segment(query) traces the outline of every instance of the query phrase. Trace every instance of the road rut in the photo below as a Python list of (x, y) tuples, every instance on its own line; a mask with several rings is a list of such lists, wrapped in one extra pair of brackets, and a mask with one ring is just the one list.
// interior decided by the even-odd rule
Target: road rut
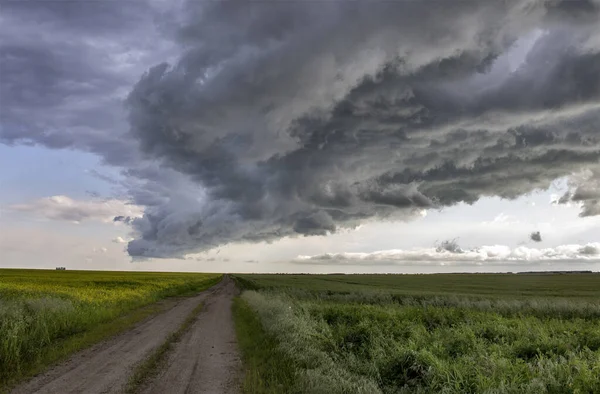
[(223, 281), (223, 286), (205, 300), (202, 311), (190, 329), (176, 345), (174, 350), (170, 354), (167, 365), (159, 375), (145, 387), (144, 394), (191, 394), (200, 393), (223, 394), (234, 394), (239, 392), (242, 366), (238, 351), (231, 308), (232, 302), (236, 292), (235, 283), (227, 277)]

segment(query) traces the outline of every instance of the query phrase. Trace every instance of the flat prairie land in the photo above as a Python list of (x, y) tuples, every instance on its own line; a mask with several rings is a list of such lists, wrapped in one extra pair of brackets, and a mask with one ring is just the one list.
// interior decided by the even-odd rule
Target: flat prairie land
[(264, 289), (270, 288), (274, 289), (291, 288), (316, 292), (329, 291), (338, 293), (351, 292), (373, 292), (382, 291), (388, 293), (422, 295), (460, 295), (482, 297), (539, 297), (596, 298), (600, 297), (600, 273), (563, 273), (559, 274), (537, 273), (525, 273), (523, 274), (396, 274), (357, 274), (349, 275), (339, 274), (321, 275), (287, 274), (283, 275), (269, 274), (235, 275), (239, 279), (247, 281), (247, 286), (254, 286)]
[(246, 366), (244, 391), (253, 393), (600, 393), (600, 274), (450, 274), (428, 275), (235, 275), (234, 278), (245, 291), (233, 304), (239, 343)]
[(169, 297), (189, 296), (211, 287), (221, 280), (221, 274), (79, 271), (63, 271), (0, 269), (0, 392), (2, 387), (44, 370), (47, 366), (99, 341), (117, 334), (139, 322), (172, 306), (158, 302)]

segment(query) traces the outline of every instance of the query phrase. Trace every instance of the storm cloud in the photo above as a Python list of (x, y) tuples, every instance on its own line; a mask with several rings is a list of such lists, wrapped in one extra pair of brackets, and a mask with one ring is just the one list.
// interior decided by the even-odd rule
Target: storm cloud
[(8, 145), (21, 144), (33, 145), (38, 144), (57, 149), (76, 149), (98, 154), (108, 163), (115, 165), (138, 165), (137, 143), (124, 135), (128, 131), (127, 114), (122, 104), (132, 85), (148, 67), (168, 54), (171, 47), (168, 40), (160, 40), (153, 20), (160, 15), (160, 10), (146, 2), (128, 2), (121, 4), (105, 1), (82, 2), (78, 1), (62, 1), (56, 2), (37, 1), (33, 2), (3, 2), (0, 29), (0, 99), (0, 142)]
[(542, 237), (540, 232), (538, 231), (531, 233), (529, 239), (535, 242), (540, 242), (542, 241)]
[[(57, 73), (32, 72), (54, 78), (46, 85), (59, 99), (10, 98), (28, 79), (18, 75), (17, 54), (22, 53), (34, 65), (48, 64), (31, 41), (18, 47), (3, 45), (3, 64), (8, 64), (14, 79), (2, 88), (2, 98), (9, 100), (0, 135), (4, 143), (26, 142), (87, 150), (102, 155), (106, 162), (122, 166), (128, 197), (146, 212), (131, 223), (137, 235), (127, 246), (132, 257), (178, 257), (233, 242), (272, 241), (286, 236), (322, 236), (372, 220), (408, 220), (428, 209), (441, 209), (461, 202), (472, 203), (487, 195), (512, 199), (534, 190), (547, 189), (555, 179), (588, 170), (585, 181), (575, 182), (564, 200), (582, 202), (582, 216), (600, 214), (598, 179), (600, 152), (600, 4), (592, 1), (520, 1), (500, 2), (277, 2), (188, 2), (178, 18), (132, 7), (98, 24), (117, 23), (132, 13), (139, 29), (132, 39), (150, 31), (167, 32), (177, 49), (177, 60), (157, 62), (138, 79), (126, 99), (127, 128), (119, 132), (103, 123), (113, 115), (99, 113), (92, 132), (73, 132), (87, 117), (69, 120), (71, 128), (37, 126), (61, 120), (53, 103), (72, 95), (51, 81), (64, 80), (63, 68), (56, 66)], [(67, 87), (78, 86), (76, 78), (107, 81), (92, 92), (96, 104), (117, 94), (120, 77), (130, 82), (139, 65), (122, 72), (85, 63), (72, 64), (77, 70)], [(47, 118), (24, 123), (18, 112), (39, 106)], [(168, 18), (168, 28), (151, 30), (147, 15)], [(52, 52), (52, 59), (84, 58), (67, 52)], [(144, 65), (160, 56), (145, 53)], [(112, 27), (107, 37), (120, 31)]]
[(596, 167), (591, 168), (573, 175), (570, 179), (570, 184), (571, 188), (564, 195), (558, 199), (557, 204), (578, 203), (581, 207), (580, 217), (600, 215), (600, 168)]

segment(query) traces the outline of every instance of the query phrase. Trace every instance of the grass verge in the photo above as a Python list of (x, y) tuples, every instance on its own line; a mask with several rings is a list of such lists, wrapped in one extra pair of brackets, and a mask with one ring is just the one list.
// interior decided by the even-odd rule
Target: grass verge
[(64, 360), (74, 353), (127, 330), (139, 322), (151, 316), (156, 315), (166, 310), (169, 305), (166, 303), (157, 303), (143, 307), (109, 322), (98, 325), (90, 330), (56, 342), (44, 349), (40, 357), (35, 363), (24, 369), (17, 375), (0, 385), (0, 393), (6, 393), (20, 382), (36, 375), (43, 371), (49, 366)]
[(258, 316), (243, 298), (235, 297), (232, 307), (238, 343), (243, 357), (245, 372), (243, 387), (244, 393), (260, 394), (267, 393), (290, 393), (289, 388), (294, 387), (294, 374), (295, 368), (291, 361), (278, 349), (278, 342), (264, 331)]
[(136, 367), (128, 382), (125, 392), (127, 394), (135, 394), (140, 392), (145, 382), (148, 382), (152, 377), (156, 376), (166, 361), (168, 354), (173, 347), (175, 343), (179, 341), (185, 333), (189, 330), (202, 308), (201, 302), (187, 317), (178, 330), (170, 334), (165, 341), (155, 350), (140, 364)]

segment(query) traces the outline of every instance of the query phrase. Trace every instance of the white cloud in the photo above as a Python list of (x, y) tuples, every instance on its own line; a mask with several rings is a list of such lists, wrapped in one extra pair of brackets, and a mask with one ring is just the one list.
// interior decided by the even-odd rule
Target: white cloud
[(453, 253), (446, 250), (440, 250), (436, 248), (425, 248), (406, 250), (398, 249), (377, 251), (369, 253), (328, 253), (310, 256), (298, 256), (294, 262), (298, 264), (314, 264), (383, 265), (419, 265), (423, 264), (444, 265), (476, 265), (493, 264), (508, 265), (515, 263), (564, 262), (600, 262), (600, 243), (589, 243), (584, 245), (576, 244), (561, 245), (553, 248), (532, 248), (521, 246), (514, 248), (502, 245), (483, 246), (465, 250), (459, 253)]
[(111, 241), (114, 243), (125, 243), (129, 242), (129, 241), (119, 236), (115, 238)]
[(60, 195), (37, 199), (29, 203), (21, 204), (17, 204), (9, 206), (10, 210), (30, 213), (51, 220), (59, 220), (77, 223), (88, 220), (109, 223), (117, 216), (140, 217), (143, 212), (142, 208), (123, 200), (113, 199), (107, 199), (75, 200), (67, 196)]
[(518, 219), (514, 216), (512, 215), (508, 215), (502, 212), (495, 217), (494, 217), (492, 221), (486, 221), (482, 222), (482, 224), (487, 225), (513, 225), (519, 223)]

